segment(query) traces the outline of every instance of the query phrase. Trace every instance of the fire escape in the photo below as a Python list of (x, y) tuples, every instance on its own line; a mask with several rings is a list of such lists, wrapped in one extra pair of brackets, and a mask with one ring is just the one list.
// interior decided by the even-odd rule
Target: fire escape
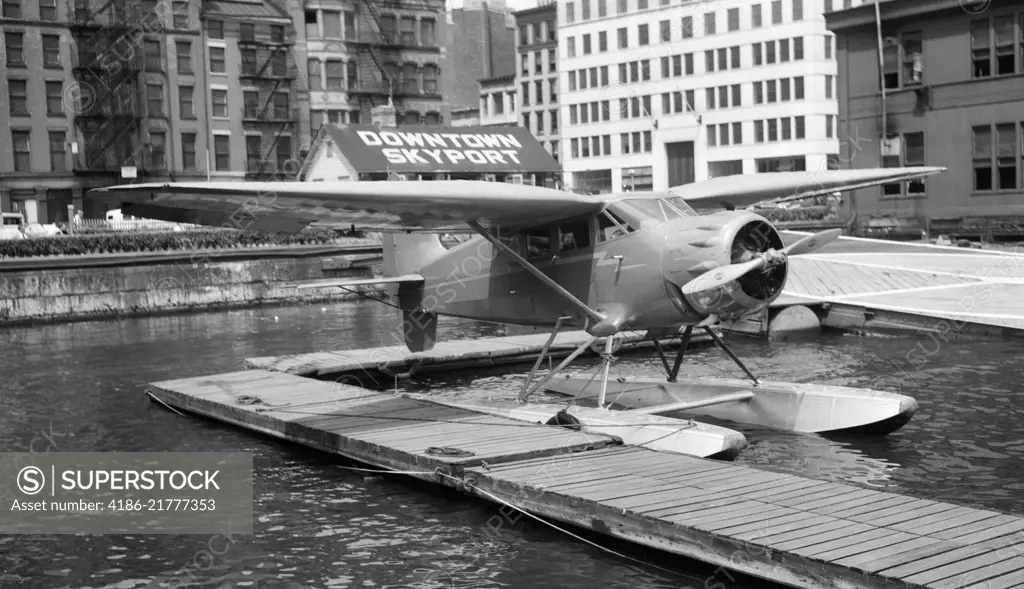
[(77, 48), (73, 70), (79, 89), (74, 120), (81, 141), (74, 167), (76, 175), (118, 174), (123, 166), (136, 166), (140, 176), (144, 173), (144, 159), (141, 152), (142, 114), (139, 107), (140, 76), (146, 57), (142, 43), (130, 33), (146, 29), (142, 25), (144, 15), (139, 4), (128, 0), (76, 0), (70, 28)]
[[(402, 80), (400, 66), (403, 62), (401, 52), (404, 47), (416, 44), (415, 39), (405, 39), (400, 31), (398, 22), (391, 20), (386, 26), (373, 0), (364, 0), (356, 4), (358, 40), (350, 43), (357, 51), (357, 81), (349, 81), (349, 94), (358, 98), (364, 121), (369, 123), (371, 108), (390, 103), (401, 111), (401, 100), (412, 95), (419, 95), (418, 80)], [(437, 14), (444, 12), (444, 2), (439, 0), (424, 0), (410, 3), (426, 12)]]
[(284, 162), (292, 158), (291, 137), (297, 137), (298, 110), (292, 102), (295, 98), (293, 85), (297, 75), (293, 51), (293, 33), (290, 25), (263, 29), (251, 24), (242, 24), (238, 43), (242, 58), (240, 79), (243, 85), (258, 88), (243, 93), (243, 124), (246, 130), (260, 130), (260, 136), (252, 135), (246, 137), (247, 161), (247, 179), (267, 179), (294, 172), (284, 169)]

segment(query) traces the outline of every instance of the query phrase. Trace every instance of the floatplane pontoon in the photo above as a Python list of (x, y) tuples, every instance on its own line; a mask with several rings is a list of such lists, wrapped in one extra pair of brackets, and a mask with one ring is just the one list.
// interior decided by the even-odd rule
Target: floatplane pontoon
[[(815, 385), (760, 382), (747, 370), (753, 382), (677, 379), (685, 344), (670, 367), (659, 342), (695, 327), (705, 329), (736, 362), (744, 366), (713, 331), (716, 324), (763, 310), (782, 293), (788, 274), (788, 257), (814, 251), (838, 237), (840, 230), (825, 231), (784, 247), (779, 231), (766, 219), (742, 208), (763, 200), (791, 200), (910, 179), (945, 170), (922, 167), (758, 174), (723, 177), (658, 192), (587, 196), (535, 186), (469, 181), (377, 182), (182, 183), (125, 185), (100, 190), (120, 198), (124, 213), (141, 217), (214, 226), (243, 226), (251, 230), (294, 233), (313, 223), (383, 233), (386, 278), (324, 281), (304, 286), (349, 288), (371, 282), (388, 284), (402, 311), (405, 345), (413, 352), (428, 352), (435, 343), (439, 315), (554, 329), (551, 341), (561, 327), (584, 329), (591, 338), (535, 384), (541, 354), (519, 401), (456, 403), (479, 411), (617, 435), (625, 443), (702, 456), (731, 456), (747, 444), (742, 434), (724, 427), (677, 419), (668, 415), (712, 416), (744, 423), (806, 432), (865, 431), (889, 432), (908, 421), (918, 406), (912, 398), (883, 392)], [(666, 364), (668, 379), (608, 380), (616, 333), (645, 330)], [(592, 345), (602, 350), (602, 377), (597, 383), (553, 377)], [(594, 407), (528, 401), (540, 387), (579, 399), (593, 399)], [(477, 233), (476, 237), (446, 248), (437, 236), (446, 233)], [(690, 205), (732, 208), (700, 216)]]

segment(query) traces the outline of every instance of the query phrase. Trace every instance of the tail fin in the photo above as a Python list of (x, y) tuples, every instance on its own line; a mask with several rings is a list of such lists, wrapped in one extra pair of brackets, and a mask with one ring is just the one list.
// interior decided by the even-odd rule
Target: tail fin
[(382, 235), (383, 245), (383, 260), (385, 273), (389, 276), (398, 276), (418, 273), (426, 266), (441, 258), (447, 251), (436, 234), (394, 234), (386, 233)]
[[(447, 251), (436, 234), (382, 234), (384, 271), (390, 276), (399, 276), (420, 273), (423, 268), (444, 256)], [(436, 341), (437, 323), (437, 313), (420, 309), (424, 295), (424, 284), (422, 280), (417, 282), (406, 282), (388, 285), (389, 294), (393, 297), (397, 297), (403, 312), (403, 321), (405, 342), (408, 349), (414, 352), (426, 351), (432, 349)]]

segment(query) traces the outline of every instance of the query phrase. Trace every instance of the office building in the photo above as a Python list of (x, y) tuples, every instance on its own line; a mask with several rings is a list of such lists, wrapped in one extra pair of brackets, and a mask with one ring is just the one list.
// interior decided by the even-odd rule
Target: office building
[(504, 0), (450, 0), (448, 9), (445, 15), (444, 52), (441, 65), (446, 117), (453, 111), (478, 106), (479, 80), (515, 75), (515, 21)]
[(686, 2), (679, 4), (665, 0), (574, 0), (559, 4), (558, 48), (559, 52), (562, 158), (568, 182), (579, 191), (658, 190), (724, 175), (824, 168), (837, 165), (834, 39), (825, 26), (823, 0), (737, 0), (733, 2)]
[[(1024, 1), (969, 4), (962, 0), (889, 0), (878, 4), (878, 22), (875, 3), (858, 3), (827, 13), (828, 27), (836, 33), (839, 80), (840, 156), (843, 167), (944, 166), (947, 172), (921, 180), (854, 191), (849, 200), (858, 231), (867, 234), (931, 232), (978, 236), (1019, 233), (1024, 214), (1021, 203), (1024, 192), (1024, 117), (1019, 106), (1024, 98), (1024, 56), (1020, 49), (1024, 35)], [(880, 77), (879, 43), (882, 47)], [(884, 99), (879, 85), (884, 80)]]
[(517, 28), (516, 43), (516, 85), (518, 89), (518, 113), (520, 124), (536, 136), (557, 161), (560, 157), (559, 77), (558, 68), (558, 33), (557, 28), (558, 4), (552, 0), (533, 8), (514, 13)]

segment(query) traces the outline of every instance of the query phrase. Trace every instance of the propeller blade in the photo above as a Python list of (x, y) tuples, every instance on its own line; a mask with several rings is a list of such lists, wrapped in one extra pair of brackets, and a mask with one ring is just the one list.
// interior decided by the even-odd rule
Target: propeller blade
[(684, 294), (690, 295), (703, 291), (716, 289), (742, 277), (750, 272), (763, 268), (765, 261), (762, 257), (742, 263), (726, 265), (710, 271), (682, 285), (681, 289)]
[(815, 250), (819, 249), (832, 242), (842, 235), (843, 230), (839, 228), (825, 231), (805, 237), (794, 243), (784, 248), (782, 252), (788, 256), (805, 254)]

